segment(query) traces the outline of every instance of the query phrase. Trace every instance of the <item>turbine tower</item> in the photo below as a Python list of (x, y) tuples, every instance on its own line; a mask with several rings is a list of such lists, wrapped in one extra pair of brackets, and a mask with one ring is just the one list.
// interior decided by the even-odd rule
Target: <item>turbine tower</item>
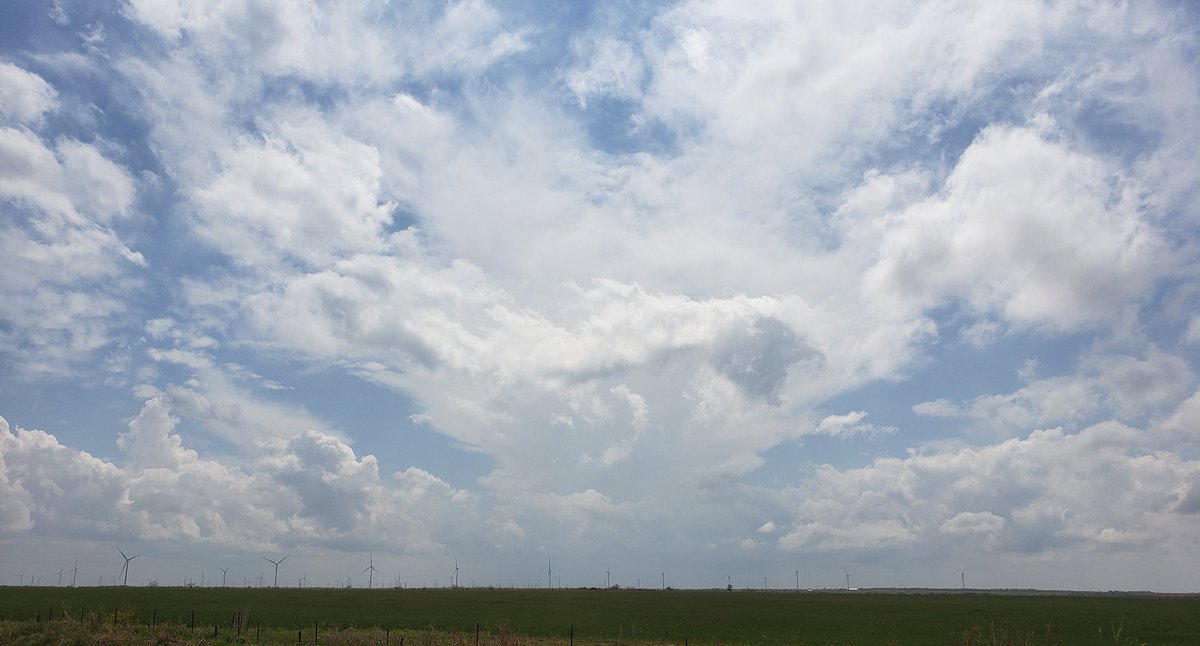
[(222, 572), (222, 588), (226, 587), (226, 577), (229, 567), (225, 567), (223, 568), (219, 568)]
[(796, 589), (798, 592), (800, 588), (799, 581), (799, 573), (798, 568), (796, 571), (795, 569), (796, 585)]
[(290, 554), (290, 553), (276, 561), (263, 556), (263, 558), (268, 561), (274, 564), (275, 569), (274, 576), (274, 587), (278, 588), (278, 572), (279, 564), (286, 560)]
[(963, 570), (959, 570), (961, 581), (962, 589), (965, 590), (965, 569)]
[[(373, 553), (371, 553), (370, 556), (369, 566), (363, 570), (360, 574), (364, 573), (368, 573), (369, 581), (368, 589), (373, 588), (373, 574), (378, 571), (373, 564)], [(457, 572), (457, 565), (456, 570)]]
[(844, 568), (844, 570), (846, 581), (846, 589), (849, 590), (850, 588), (850, 575), (847, 569)]
[(51, 574), (57, 574), (58, 580), (57, 586), (61, 587), (62, 583), (62, 578), (67, 569), (62, 568), (56, 573), (52, 572)]
[(71, 585), (73, 588), (76, 587), (76, 579), (78, 571), (78, 560), (76, 559), (74, 567), (68, 571), (72, 573), (72, 581)]
[(454, 589), (459, 587), (459, 575), (460, 571), (457, 559), (455, 561), (455, 567), (453, 577), (453, 581), (454, 581), (453, 585)]
[(607, 570), (606, 571), (606, 588), (611, 588), (611, 571)]
[(304, 575), (299, 579), (299, 584), (303, 589), (307, 583), (308, 582), (307, 575), (307, 570)]
[(127, 586), (129, 565), (132, 560), (140, 556), (141, 554), (136, 554), (131, 557), (126, 555), (119, 547), (115, 547), (125, 560), (122, 570), (123, 580), (123, 586)]
[(547, 571), (548, 575), (548, 589), (552, 589), (553, 587), (552, 575), (551, 562), (548, 558), (548, 567)]
[(665, 571), (661, 571), (662, 583), (662, 589), (665, 590)]

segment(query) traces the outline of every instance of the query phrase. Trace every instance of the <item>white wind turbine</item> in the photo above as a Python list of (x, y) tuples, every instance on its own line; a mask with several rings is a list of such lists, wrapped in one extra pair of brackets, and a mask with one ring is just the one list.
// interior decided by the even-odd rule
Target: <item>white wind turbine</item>
[(222, 572), (222, 588), (226, 587), (226, 577), (229, 567), (219, 568)]
[(78, 570), (78, 560), (76, 559), (74, 567), (68, 571), (72, 573), (72, 581), (71, 585), (73, 588), (76, 587), (76, 581)]
[[(373, 588), (373, 574), (379, 571), (373, 566), (373, 552), (370, 556), (369, 566), (363, 570), (360, 574), (364, 573), (368, 573), (369, 579), (368, 589)], [(456, 567), (456, 573), (457, 571), (457, 565)]]
[(141, 555), (140, 553), (131, 557), (126, 555), (119, 547), (116, 547), (121, 554), (125, 561), (122, 569), (123, 581), (123, 586), (127, 586), (129, 566), (130, 562)]
[(961, 582), (962, 589), (966, 590), (965, 589), (965, 569), (961, 570), (959, 570)]
[(263, 556), (263, 558), (268, 561), (274, 564), (275, 569), (274, 572), (274, 587), (278, 588), (278, 569), (280, 564), (290, 556), (290, 553), (276, 561)]

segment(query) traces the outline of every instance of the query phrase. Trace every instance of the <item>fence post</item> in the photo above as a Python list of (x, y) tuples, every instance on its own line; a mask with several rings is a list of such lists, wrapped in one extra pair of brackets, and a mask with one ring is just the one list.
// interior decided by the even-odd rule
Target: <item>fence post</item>
[(117, 625), (118, 621), (118, 609), (114, 607), (114, 613), (113, 626)]
[(154, 627), (156, 626), (156, 609), (152, 609), (152, 619), (151, 626)]
[(313, 630), (314, 638), (314, 646), (318, 643), (318, 622), (314, 621), (314, 632)]
[(261, 634), (261, 622), (259, 622), (256, 626), (256, 643), (259, 643), (260, 638)]
[(195, 613), (194, 608), (191, 612), (190, 629), (193, 634), (194, 634), (195, 630)]
[(573, 625), (571, 625), (570, 628), (570, 646), (573, 646)]
[(479, 646), (480, 626), (478, 622), (477, 622), (476, 626), (475, 635), (475, 646)]

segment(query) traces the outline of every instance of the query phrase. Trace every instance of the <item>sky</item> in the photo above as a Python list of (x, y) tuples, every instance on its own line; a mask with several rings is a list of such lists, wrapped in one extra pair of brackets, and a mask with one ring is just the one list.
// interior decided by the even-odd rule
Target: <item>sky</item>
[(663, 2), (487, 1), (65, 0), (0, 4), (0, 584), (112, 584), (130, 553), (130, 585), (226, 584), (257, 585), (280, 556), (279, 585), (448, 585), (458, 568), (460, 585), (825, 588), (855, 586), (1197, 591), (1200, 535), (1200, 11), (1187, 1)]

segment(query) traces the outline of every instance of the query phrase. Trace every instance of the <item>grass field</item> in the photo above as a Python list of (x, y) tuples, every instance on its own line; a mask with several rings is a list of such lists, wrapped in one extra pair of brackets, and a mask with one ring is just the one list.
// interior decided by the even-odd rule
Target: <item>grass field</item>
[[(802, 644), (1200, 644), (1200, 596), (933, 594), (599, 590), (375, 589), (119, 588), (0, 587), (0, 621), (6, 622), (9, 638), (22, 643), (74, 643), (69, 639), (17, 639), (19, 628), (54, 618), (92, 616), (90, 626), (161, 624), (190, 627), (193, 611), (198, 635), (228, 634), (238, 612), (255, 629), (260, 626), (275, 639), (296, 643), (296, 630), (303, 630), (307, 642), (314, 622), (331, 638), (338, 629), (375, 627), (400, 635), (426, 635), (418, 643), (468, 643), (479, 625), (483, 643), (566, 643), (572, 633), (577, 643)], [(381, 633), (360, 643), (383, 643)], [(431, 630), (446, 637), (434, 641)]]

